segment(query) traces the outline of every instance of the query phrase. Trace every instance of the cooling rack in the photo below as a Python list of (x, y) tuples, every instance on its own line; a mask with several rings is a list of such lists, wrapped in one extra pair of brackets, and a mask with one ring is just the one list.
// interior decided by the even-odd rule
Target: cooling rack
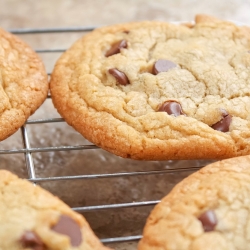
[[(25, 125), (21, 127), (21, 135), (23, 143), (23, 147), (20, 149), (9, 149), (0, 150), (0, 155), (11, 154), (22, 154), (25, 156), (25, 160), (28, 176), (28, 180), (36, 184), (44, 182), (71, 181), (82, 179), (90, 179), (113, 178), (144, 175), (155, 175), (176, 173), (199, 170), (201, 166), (195, 167), (157, 170), (145, 171), (135, 171), (114, 173), (92, 174), (81, 175), (46, 177), (41, 178), (37, 177), (32, 153), (43, 152), (68, 151), (77, 150), (79, 151), (89, 149), (97, 149), (97, 146), (91, 144), (85, 145), (64, 146), (64, 145), (53, 147), (31, 147), (30, 140), (27, 130), (27, 126), (34, 124), (43, 124), (63, 122), (65, 121), (61, 118), (51, 118), (47, 119), (30, 119), (26, 121)], [(126, 203), (120, 203), (79, 207), (72, 207), (73, 210), (79, 212), (84, 212), (105, 210), (149, 206), (157, 204), (160, 200), (150, 200), (148, 201), (133, 201)], [(39, 29), (30, 29), (26, 28), (9, 30), (13, 33), (17, 35), (31, 34), (32, 35), (50, 33), (54, 34), (58, 33), (81, 32), (87, 32), (91, 31), (96, 27), (74, 27), (72, 28), (61, 28)], [(105, 238), (100, 240), (104, 243), (117, 243), (134, 241), (138, 241), (141, 237), (141, 235), (130, 235), (128, 236)], [(36, 53), (61, 53), (65, 51), (65, 49), (52, 49), (36, 49)], [(47, 99), (51, 99), (50, 95), (48, 95)], [(50, 76), (50, 72), (48, 72), (48, 77)]]

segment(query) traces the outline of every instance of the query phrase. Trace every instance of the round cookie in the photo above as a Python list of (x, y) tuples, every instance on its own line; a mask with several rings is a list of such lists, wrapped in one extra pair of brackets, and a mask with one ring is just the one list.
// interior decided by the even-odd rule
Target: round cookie
[(60, 57), (56, 64), (51, 78), (50, 87), (53, 102), (58, 111), (65, 120), (90, 141), (108, 151), (123, 157), (148, 160), (187, 159), (219, 159), (246, 154), (250, 153), (250, 40), (250, 28), (237, 26), (232, 23), (219, 20), (205, 16), (197, 16), (195, 24), (178, 25), (169, 23), (151, 21), (116, 25), (97, 29), (81, 38), (68, 50)]
[(160, 249), (173, 250), (197, 250), (201, 249), (206, 250), (210, 249), (217, 250), (249, 249), (250, 245), (249, 219), (250, 213), (250, 156), (242, 156), (213, 163), (191, 175), (175, 186), (171, 192), (154, 208), (149, 217), (145, 226), (142, 239), (139, 243), (138, 250)]
[(17, 37), (1, 29), (0, 30), (0, 141), (5, 139), (19, 129), (25, 122), (30, 115), (34, 113), (37, 108), (41, 105), (47, 96), (48, 88), (48, 78), (43, 63), (36, 53), (26, 44)]
[(52, 195), (38, 186), (35, 186), (31, 183), (25, 180), (20, 179), (16, 176), (5, 170), (0, 170), (0, 250), (19, 250), (23, 249), (36, 250), (76, 250), (80, 249), (89, 250), (93, 249), (100, 250), (104, 249), (108, 250), (108, 248), (104, 247), (94, 234), (85, 219), (79, 214), (73, 211), (65, 204), (56, 197)]

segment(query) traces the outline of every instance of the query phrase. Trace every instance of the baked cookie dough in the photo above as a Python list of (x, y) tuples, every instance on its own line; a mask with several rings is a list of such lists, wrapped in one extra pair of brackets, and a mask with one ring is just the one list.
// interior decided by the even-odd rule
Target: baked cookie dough
[(117, 155), (128, 158), (150, 160), (185, 159), (221, 159), (250, 153), (250, 28), (237, 26), (232, 23), (201, 15), (196, 17), (195, 24), (182, 24), (178, 25), (169, 23), (150, 21), (123, 24), (99, 28), (81, 38), (68, 50), (60, 57), (55, 66), (51, 79), (50, 85), (53, 102), (58, 111), (65, 120), (90, 141), (104, 149)]
[(172, 191), (154, 208), (149, 217), (145, 226), (142, 240), (139, 243), (138, 250), (201, 250), (219, 250), (250, 249), (250, 243), (249, 219), (250, 213), (250, 156), (242, 156), (217, 162), (209, 165), (188, 177), (174, 187)]
[(1, 29), (0, 30), (0, 141), (5, 139), (19, 129), (25, 122), (30, 115), (34, 113), (37, 108), (41, 105), (47, 96), (48, 88), (48, 78), (43, 63), (36, 53), (26, 44), (17, 37)]
[(89, 250), (94, 249), (99, 250), (106, 249), (96, 237), (83, 217), (70, 209), (70, 208), (56, 197), (52, 195), (38, 186), (35, 186), (31, 183), (25, 180), (20, 179), (16, 176), (5, 170), (0, 170), (0, 250), (19, 250), (23, 249), (28, 250), (75, 250), (80, 249)]

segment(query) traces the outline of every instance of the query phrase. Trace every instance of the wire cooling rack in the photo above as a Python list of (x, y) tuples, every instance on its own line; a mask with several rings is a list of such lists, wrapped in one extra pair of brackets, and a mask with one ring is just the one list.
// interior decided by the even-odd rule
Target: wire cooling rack
[[(137, 171), (116, 173), (98, 174), (76, 175), (71, 176), (49, 177), (40, 178), (36, 176), (36, 171), (34, 165), (34, 161), (32, 153), (43, 152), (68, 151), (77, 150), (95, 149), (98, 147), (91, 144), (85, 145), (63, 146), (63, 145), (55, 147), (30, 147), (30, 139), (27, 130), (27, 125), (53, 123), (64, 122), (63, 118), (50, 118), (48, 119), (29, 119), (21, 129), (21, 133), (23, 144), (23, 148), (19, 149), (0, 150), (0, 155), (13, 154), (24, 154), (29, 180), (34, 183), (48, 182), (64, 181), (68, 180), (73, 181), (79, 179), (90, 179), (113, 178), (144, 175), (154, 175), (176, 173), (188, 171), (195, 171), (201, 168), (200, 167), (169, 169), (146, 171)], [(84, 212), (105, 210), (112, 209), (129, 208), (147, 206), (151, 206), (157, 204), (160, 200), (153, 200), (149, 201), (143, 201), (114, 204), (109, 204), (92, 206), (74, 207), (72, 209), (78, 212)], [(56, 33), (79, 32), (87, 32), (91, 31), (96, 27), (77, 27), (75, 28), (62, 28), (40, 29), (14, 29), (9, 31), (13, 33), (19, 35), (29, 34), (34, 35), (38, 34), (51, 33), (56, 34)], [(141, 235), (129, 235), (129, 236), (100, 239), (104, 243), (116, 243), (123, 242), (138, 241), (141, 237)], [(36, 49), (36, 53), (61, 53), (65, 51), (65, 49)], [(50, 95), (48, 95), (47, 99), (50, 99)], [(49, 71), (48, 76), (51, 75)]]

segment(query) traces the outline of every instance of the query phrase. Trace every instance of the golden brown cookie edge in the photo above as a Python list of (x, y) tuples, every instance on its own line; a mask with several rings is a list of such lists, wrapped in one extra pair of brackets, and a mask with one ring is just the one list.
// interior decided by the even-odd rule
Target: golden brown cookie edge
[[(36, 74), (32, 74), (25, 78), (20, 81), (29, 79), (30, 85), (34, 87), (34, 84), (40, 88), (40, 91), (31, 91), (27, 96), (27, 102), (25, 103), (26, 107), (24, 113), (22, 109), (14, 108), (8, 109), (0, 115), (0, 127), (2, 128), (0, 132), (0, 141), (4, 140), (16, 132), (25, 122), (28, 118), (30, 116), (40, 107), (45, 100), (47, 96), (49, 87), (48, 83), (48, 79), (44, 64), (41, 59), (36, 52), (33, 51), (31, 47), (18, 37), (0, 28), (0, 35), (4, 37), (5, 39), (9, 40), (13, 47), (18, 46), (19, 50), (25, 51), (24, 55), (29, 58), (30, 65), (33, 69), (35, 67), (40, 74), (39, 81)], [(16, 123), (12, 126), (10, 126), (10, 123), (14, 123), (12, 122)], [(18, 77), (16, 82), (19, 82)], [(14, 116), (10, 116), (11, 113)], [(19, 104), (22, 105), (22, 103)]]

